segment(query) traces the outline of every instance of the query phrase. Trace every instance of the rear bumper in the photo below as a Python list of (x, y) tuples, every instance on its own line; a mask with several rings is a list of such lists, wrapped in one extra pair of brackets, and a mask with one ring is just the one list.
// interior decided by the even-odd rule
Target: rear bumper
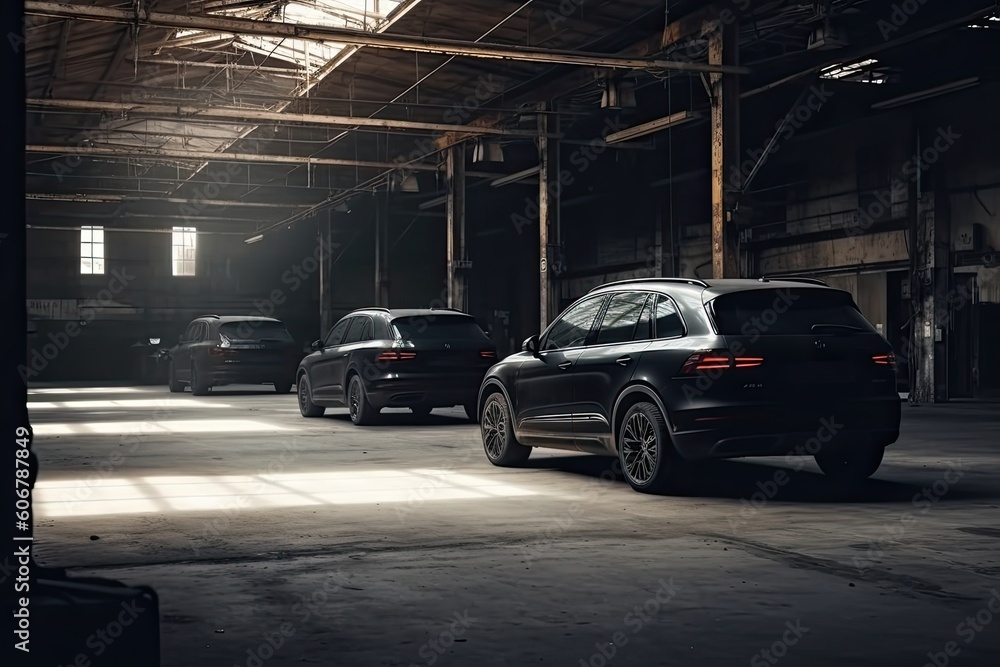
[(367, 381), (366, 389), (367, 398), (371, 405), (377, 409), (389, 407), (409, 407), (413, 406), (448, 407), (465, 404), (476, 401), (485, 372), (473, 375), (436, 376), (432, 378), (410, 377), (382, 377)]
[(670, 435), (681, 457), (689, 460), (733, 458), (748, 456), (780, 456), (790, 454), (812, 454), (825, 443), (889, 445), (898, 441), (901, 415), (901, 403), (896, 393), (889, 396), (806, 405), (776, 404), (747, 404), (728, 407), (686, 411), (672, 415), (675, 430)]
[(212, 384), (218, 385), (231, 384), (263, 384), (294, 381), (297, 364), (287, 362), (275, 363), (231, 363), (217, 362), (206, 368), (206, 373), (211, 379)]

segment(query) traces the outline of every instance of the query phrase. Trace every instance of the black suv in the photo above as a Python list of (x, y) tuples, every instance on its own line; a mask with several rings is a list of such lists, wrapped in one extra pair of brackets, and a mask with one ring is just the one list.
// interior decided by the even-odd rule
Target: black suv
[(637, 492), (665, 491), (683, 461), (758, 456), (813, 455), (824, 474), (844, 480), (861, 480), (873, 474), (881, 463), (885, 447), (898, 440), (901, 411), (895, 380), (895, 357), (890, 345), (863, 316), (850, 294), (813, 279), (752, 279), (708, 280), (651, 278), (609, 284), (596, 288), (568, 308), (544, 332), (525, 341), (522, 352), (497, 363), (484, 380), (479, 396), (481, 431), (486, 455), (494, 465), (522, 464), (535, 446), (617, 455), (625, 478)]
[(194, 395), (206, 395), (213, 386), (233, 384), (273, 384), (277, 393), (287, 394), (291, 390), (302, 353), (284, 324), (276, 319), (259, 317), (206, 315), (193, 320), (181, 336), (178, 345), (169, 350), (168, 386), (171, 392), (181, 392), (189, 385)]
[(375, 423), (382, 408), (407, 407), (416, 415), (426, 415), (434, 408), (462, 405), (470, 419), (475, 419), (478, 392), (486, 372), (497, 360), (497, 348), (471, 315), (452, 309), (397, 310), (373, 308), (352, 312), (338, 322), (324, 340), (312, 343), (313, 353), (303, 359), (296, 374), (300, 412), (305, 417), (321, 417), (328, 407), (348, 407), (352, 422), (358, 426)]

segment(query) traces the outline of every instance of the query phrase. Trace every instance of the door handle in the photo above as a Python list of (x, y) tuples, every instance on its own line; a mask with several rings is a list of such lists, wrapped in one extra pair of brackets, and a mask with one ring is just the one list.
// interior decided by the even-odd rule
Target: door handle
[(628, 364), (631, 360), (631, 357), (627, 355), (621, 357), (616, 360), (617, 363), (624, 366)]
[(574, 362), (570, 361), (565, 361), (558, 364), (559, 368), (564, 370), (569, 368), (572, 364)]

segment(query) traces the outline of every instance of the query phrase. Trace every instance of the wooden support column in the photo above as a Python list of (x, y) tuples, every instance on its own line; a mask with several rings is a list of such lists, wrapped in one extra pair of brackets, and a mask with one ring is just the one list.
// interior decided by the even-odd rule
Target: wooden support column
[(540, 314), (539, 331), (544, 331), (550, 321), (551, 303), (551, 275), (548, 259), (549, 233), (552, 216), (550, 202), (551, 160), (548, 133), (549, 120), (546, 103), (542, 102), (538, 104), (538, 142), (540, 171), (539, 172), (539, 199), (538, 203), (539, 229), (539, 292)]
[(320, 307), (319, 311), (320, 327), (320, 339), (324, 338), (332, 326), (331, 296), (331, 288), (332, 282), (330, 273), (332, 268), (332, 259), (331, 254), (332, 226), (330, 218), (333, 212), (328, 211), (326, 221), (319, 223), (317, 236), (320, 249), (319, 274), (319, 289)]
[(390, 250), (389, 235), (388, 193), (377, 193), (375, 195), (376, 259), (376, 306), (385, 308), (389, 307), (389, 254)]
[(446, 250), (447, 270), (448, 307), (467, 311), (467, 258), (465, 225), (466, 219), (466, 181), (465, 144), (457, 144), (446, 150), (447, 190), (446, 206), (447, 210), (447, 246)]
[[(727, 181), (727, 175), (739, 169), (740, 132), (740, 90), (738, 74), (711, 74), (710, 78), (712, 98), (711, 123), (712, 163), (712, 243), (713, 279), (740, 277), (738, 234), (734, 209), (738, 194)], [(738, 22), (718, 22), (709, 37), (709, 63), (737, 65), (739, 61)]]

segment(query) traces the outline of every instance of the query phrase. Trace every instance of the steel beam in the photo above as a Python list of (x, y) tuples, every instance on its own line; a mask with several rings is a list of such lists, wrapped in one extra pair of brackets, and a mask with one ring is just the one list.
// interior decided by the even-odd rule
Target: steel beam
[(117, 203), (154, 202), (174, 204), (183, 204), (203, 206), (273, 208), (278, 209), (304, 209), (313, 205), (308, 204), (242, 201), (238, 200), (215, 200), (143, 195), (128, 195), (112, 194), (102, 195), (51, 193), (26, 193), (26, 199), (30, 201), (59, 202), (86, 203)]
[(79, 100), (28, 98), (25, 106), (38, 108), (120, 113), (131, 115), (148, 115), (181, 119), (186, 121), (217, 120), (259, 123), (274, 123), (322, 126), (371, 128), (381, 130), (407, 130), (427, 132), (455, 132), (471, 134), (488, 134), (506, 136), (535, 137), (535, 132), (528, 130), (513, 130), (501, 128), (484, 128), (451, 124), (362, 117), (280, 112), (234, 107), (135, 102), (104, 102)]
[(39, 145), (29, 145), (24, 148), (26, 153), (36, 153), (55, 154), (76, 157), (88, 156), (93, 157), (146, 158), (204, 162), (230, 162), (327, 166), (394, 170), (403, 168), (415, 171), (439, 171), (439, 165), (430, 163), (411, 163), (404, 165), (388, 162), (362, 161), (357, 160), (262, 154), (216, 152), (142, 147), (138, 146), (124, 147), (74, 147)]
[[(739, 109), (740, 105), (739, 82), (735, 76), (712, 74), (711, 79), (712, 93), (711, 124), (712, 176), (712, 256), (713, 278), (719, 279), (740, 277), (739, 251), (735, 215), (735, 205), (739, 190), (727, 184), (727, 175), (739, 169), (740, 127)], [(736, 64), (739, 59), (739, 35), (736, 25), (732, 24), (719, 24), (709, 37), (709, 62), (719, 64)]]
[(658, 69), (699, 72), (747, 73), (746, 68), (733, 68), (653, 58), (636, 58), (512, 45), (488, 44), (456, 40), (378, 33), (355, 29), (246, 19), (220, 16), (188, 15), (71, 3), (28, 0), (25, 4), (25, 13), (52, 17), (144, 25), (163, 28), (173, 28), (286, 38), (417, 52), (519, 61), (621, 69)]

